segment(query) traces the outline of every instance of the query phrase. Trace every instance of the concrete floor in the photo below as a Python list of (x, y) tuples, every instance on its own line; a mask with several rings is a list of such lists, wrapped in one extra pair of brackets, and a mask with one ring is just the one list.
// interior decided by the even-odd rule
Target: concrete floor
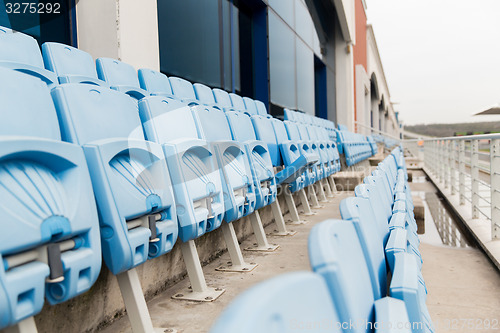
[[(436, 242), (436, 237), (427, 237), (422, 235), (420, 249), (424, 260), (423, 274), (428, 290), (427, 304), (437, 332), (500, 332), (500, 275), (480, 250), (473, 248), (450, 248)], [(310, 229), (317, 223), (329, 218), (340, 218), (338, 207), (341, 200), (348, 196), (352, 196), (354, 192), (340, 192), (336, 198), (325, 204), (324, 208), (316, 210), (318, 214), (307, 218), (309, 224), (287, 227), (298, 232), (296, 235), (287, 237), (269, 237), (269, 242), (281, 245), (274, 253), (243, 252), (247, 262), (255, 262), (260, 265), (253, 271), (246, 273), (223, 273), (215, 271), (216, 267), (227, 262), (229, 258), (227, 253), (203, 268), (209, 286), (225, 288), (226, 292), (216, 301), (211, 303), (200, 303), (174, 300), (170, 297), (190, 284), (186, 279), (151, 300), (148, 305), (155, 326), (176, 329), (181, 333), (192, 333), (207, 332), (220, 313), (240, 292), (270, 277), (286, 272), (310, 269), (308, 261), (307, 242)], [(131, 332), (127, 316), (100, 331), (104, 333), (119, 332)], [(435, 191), (433, 185), (422, 180), (423, 174), (413, 170), (415, 179), (420, 179), (419, 183), (412, 184), (413, 191)], [(253, 236), (241, 243), (242, 249), (254, 242)], [(433, 226), (426, 225), (427, 236), (431, 236)], [(265, 229), (268, 234), (273, 231), (273, 224)]]
[[(294, 236), (280, 237), (268, 236), (268, 242), (281, 245), (276, 251), (271, 253), (262, 253), (243, 251), (245, 261), (259, 264), (252, 272), (242, 273), (219, 272), (214, 269), (228, 261), (229, 257), (227, 253), (203, 268), (208, 285), (212, 287), (226, 288), (225, 293), (214, 302), (203, 303), (175, 300), (171, 299), (172, 295), (189, 286), (189, 281), (185, 279), (147, 303), (155, 326), (175, 329), (180, 333), (196, 333), (207, 332), (215, 320), (227, 305), (242, 291), (260, 282), (282, 273), (301, 270), (310, 270), (307, 247), (307, 242), (310, 229), (316, 224), (328, 218), (341, 218), (338, 208), (341, 200), (349, 196), (353, 196), (354, 192), (339, 192), (339, 194), (321, 209), (316, 209), (317, 215), (306, 217), (302, 215), (309, 223), (301, 225), (287, 225), (287, 229), (298, 231)], [(131, 332), (128, 317), (123, 317), (101, 331), (102, 333)], [(242, 243), (241, 248), (249, 247), (254, 241), (253, 235)], [(274, 231), (274, 223), (266, 228), (266, 234)]]

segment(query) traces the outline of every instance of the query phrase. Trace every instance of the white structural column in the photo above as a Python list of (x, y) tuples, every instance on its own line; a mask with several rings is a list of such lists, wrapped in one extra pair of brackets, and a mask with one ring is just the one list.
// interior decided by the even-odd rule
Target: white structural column
[(370, 127), (371, 127), (370, 120), (370, 110), (371, 105), (370, 100), (370, 81), (365, 69), (362, 65), (356, 65), (355, 69), (356, 81), (356, 109), (357, 123), (364, 126), (357, 126), (357, 132), (362, 134), (369, 135), (371, 134)]
[(380, 130), (379, 125), (379, 102), (376, 100), (378, 99), (371, 99), (371, 112), (373, 120), (373, 128), (377, 129), (375, 130)]
[(352, 44), (344, 42), (339, 32), (336, 32), (337, 39), (336, 42), (335, 56), (336, 78), (336, 104), (337, 110), (342, 110), (342, 112), (337, 112), (337, 123), (347, 126), (348, 130), (354, 131), (354, 69)]
[(159, 70), (159, 51), (157, 5), (157, 0), (144, 0), (140, 1), (132, 0), (86, 0), (77, 2), (76, 11), (77, 15), (78, 43), (79, 48), (91, 54), (94, 58), (103, 57), (111, 57), (129, 63), (137, 69), (144, 68)]

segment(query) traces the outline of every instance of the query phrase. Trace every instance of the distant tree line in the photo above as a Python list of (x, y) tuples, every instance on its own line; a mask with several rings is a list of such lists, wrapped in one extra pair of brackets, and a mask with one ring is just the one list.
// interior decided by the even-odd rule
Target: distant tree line
[(447, 124), (425, 124), (409, 125), (405, 126), (405, 130), (419, 134), (430, 136), (446, 137), (449, 136), (458, 136), (478, 134), (499, 133), (500, 131), (500, 121), (495, 122), (487, 122), (469, 123)]

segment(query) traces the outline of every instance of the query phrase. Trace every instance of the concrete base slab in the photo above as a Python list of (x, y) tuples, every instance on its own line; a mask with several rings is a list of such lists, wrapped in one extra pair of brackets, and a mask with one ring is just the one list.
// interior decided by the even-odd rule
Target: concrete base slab
[(425, 232), (425, 209), (422, 198), (421, 197), (417, 195), (413, 195), (412, 198), (414, 206), (414, 210), (413, 211), (417, 226), (417, 233), (420, 234), (424, 234)]
[(228, 261), (226, 265), (222, 265), (216, 268), (215, 270), (219, 271), (232, 272), (250, 272), (254, 270), (258, 265), (259, 264), (253, 263), (246, 263), (243, 265), (239, 265), (233, 266), (231, 262), (232, 261)]
[(308, 216), (316, 215), (319, 214), (315, 211), (310, 212), (312, 213), (306, 213), (306, 212), (302, 210), (299, 212), (301, 215)]
[(182, 290), (171, 297), (174, 299), (179, 300), (184, 300), (200, 302), (213, 302), (222, 295), (225, 291), (225, 289), (219, 288), (209, 288), (205, 291), (201, 292), (193, 292), (190, 288)]
[(362, 183), (365, 175), (364, 171), (342, 171), (333, 175), (334, 180), (336, 185), (337, 191), (353, 191), (356, 186)]
[(177, 333), (178, 331), (176, 329), (168, 328), (154, 328), (154, 332), (157, 333)]
[(295, 221), (291, 220), (287, 220), (286, 223), (286, 224), (291, 225), (301, 225), (306, 224), (309, 222), (306, 220)]
[(284, 232), (278, 232), (277, 230), (273, 230), (275, 231), (269, 234), (270, 236), (281, 237), (293, 236), (297, 234), (297, 231), (291, 230)]
[(370, 164), (370, 166), (378, 166), (379, 163), (383, 161), (384, 157), (373, 157), (368, 159)]
[(247, 251), (266, 252), (272, 252), (276, 251), (279, 247), (280, 245), (273, 244), (269, 244), (269, 247), (260, 247), (255, 243), (254, 242), (253, 246), (250, 246), (244, 249)]

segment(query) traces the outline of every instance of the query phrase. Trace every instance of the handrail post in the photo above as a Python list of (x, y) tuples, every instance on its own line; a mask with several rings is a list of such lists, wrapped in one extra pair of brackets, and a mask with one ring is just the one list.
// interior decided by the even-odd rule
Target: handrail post
[(457, 146), (455, 141), (450, 140), (449, 142), (449, 146), (450, 166), (450, 183), (451, 195), (455, 195), (456, 193), (456, 152)]
[(439, 170), (439, 178), (440, 182), (445, 183), (445, 174), (444, 176), (445, 171), (445, 167), (444, 150), (444, 140), (440, 140), (439, 143), (439, 150), (438, 148), (439, 154), (439, 159), (440, 163)]
[(444, 178), (444, 188), (447, 189), (450, 185), (450, 168), (451, 158), (449, 152), (450, 142), (449, 140), (445, 140), (443, 144), (443, 154), (444, 160), (443, 158)]
[(479, 140), (473, 139), (471, 142), (471, 194), (472, 214), (472, 218), (475, 219), (479, 218)]
[(459, 201), (460, 205), (465, 205), (465, 140), (460, 140), (459, 143), (459, 152), (458, 156), (459, 172)]
[(491, 139), (490, 142), (490, 157), (491, 197), (491, 228), (492, 240), (500, 239), (500, 157), (498, 153), (500, 149), (500, 139)]

